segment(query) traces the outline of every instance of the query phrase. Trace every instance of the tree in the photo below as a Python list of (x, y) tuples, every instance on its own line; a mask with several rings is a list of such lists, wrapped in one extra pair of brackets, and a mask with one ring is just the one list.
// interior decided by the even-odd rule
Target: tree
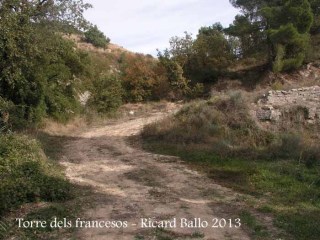
[(271, 43), (273, 62), (273, 71), (278, 72), (295, 69), (301, 66), (305, 58), (306, 53), (310, 38), (309, 34), (313, 21), (313, 14), (309, 2), (306, 0), (288, 0), (283, 2), (280, 8), (278, 5), (266, 7), (262, 9), (262, 15), (266, 20), (268, 28), (267, 33)]
[(224, 33), (222, 25), (219, 22), (213, 25), (208, 27), (203, 27), (199, 29), (199, 32), (193, 46), (194, 52), (191, 62), (190, 78), (196, 80), (196, 82), (212, 82), (216, 81), (219, 76), (225, 71), (231, 62), (233, 57), (232, 49)]
[(238, 39), (240, 44), (237, 54), (238, 58), (244, 58), (253, 57), (257, 55), (260, 57), (263, 55), (266, 55), (267, 51), (266, 37), (266, 33), (264, 31), (260, 31), (262, 22), (258, 21), (251, 22), (249, 15), (237, 15), (232, 25), (228, 28), (224, 30), (227, 35), (234, 37)]
[(189, 62), (191, 57), (193, 53), (193, 45), (194, 41), (192, 36), (193, 35), (187, 32), (184, 32), (185, 36), (184, 37), (180, 37), (176, 36), (171, 38), (169, 41), (170, 45), (170, 49), (168, 53), (169, 53), (173, 60), (177, 62), (183, 69), (188, 62)]
[(89, 6), (80, 1), (63, 0), (57, 1), (48, 0), (36, 1), (16, 1), (2, 0), (0, 6), (0, 94), (5, 100), (13, 102), (19, 111), (20, 118), (25, 119), (30, 122), (38, 122), (45, 114), (60, 115), (73, 112), (75, 103), (75, 96), (72, 88), (75, 80), (82, 72), (83, 67), (81, 61), (81, 57), (72, 44), (66, 40), (63, 39), (61, 35), (56, 32), (56, 27), (49, 28), (45, 25), (55, 26), (59, 24), (73, 24), (74, 28), (82, 28), (85, 21), (81, 12)]
[(83, 12), (93, 6), (90, 4), (84, 3), (83, 0), (0, 0), (1, 14), (9, 14), (9, 13), (21, 16), (23, 15), (25, 16), (34, 23), (41, 23), (50, 24), (50, 27), (54, 26), (54, 23), (58, 23), (58, 25), (72, 26), (77, 29), (82, 30), (87, 28), (89, 23), (83, 16)]
[(309, 0), (312, 11), (313, 12), (314, 20), (310, 33), (313, 35), (320, 34), (320, 0)]
[(164, 53), (158, 52), (159, 64), (164, 70), (163, 72), (168, 83), (170, 87), (170, 94), (172, 99), (180, 99), (186, 96), (190, 90), (190, 85), (189, 87), (190, 80), (184, 77), (184, 72), (183, 68), (176, 59), (175, 57), (171, 57), (169, 51), (170, 50), (165, 50)]
[[(252, 54), (248, 50), (255, 49), (257, 53), (266, 51), (268, 54), (268, 63), (273, 66), (273, 70), (277, 72), (293, 69), (300, 67), (304, 60), (309, 40), (309, 34), (313, 20), (313, 14), (308, 0), (270, 0), (272, 1), (258, 0), (253, 1), (245, 0), (230, 0), (231, 3), (242, 10), (242, 15), (236, 17), (235, 23), (228, 28), (227, 33), (240, 38), (241, 44), (242, 52)], [(248, 54), (243, 54), (244, 58)], [(247, 50), (246, 46), (250, 46)]]
[(122, 104), (123, 91), (122, 87), (121, 82), (118, 76), (114, 75), (107, 75), (103, 74), (95, 81), (94, 82), (94, 88), (93, 95), (90, 100), (90, 103), (96, 108), (99, 113), (106, 113), (114, 111)]
[(157, 77), (154, 68), (156, 67), (156, 63), (154, 59), (147, 58), (141, 54), (125, 54), (123, 60), (123, 65), (121, 71), (122, 72), (121, 77), (122, 82), (125, 93), (124, 97), (125, 101), (130, 102), (139, 102), (151, 99), (153, 90), (156, 84)]
[(91, 26), (84, 34), (85, 38), (85, 41), (92, 44), (97, 47), (104, 48), (105, 48), (110, 41), (110, 39), (105, 36), (103, 32), (100, 31), (96, 25), (95, 26)]
[[(164, 53), (159, 55), (159, 58), (168, 71), (169, 78), (169, 82), (179, 82), (186, 87), (189, 85), (189, 80), (193, 83), (214, 82), (217, 78), (227, 67), (232, 59), (233, 53), (232, 49), (224, 33), (222, 25), (219, 22), (211, 26), (200, 28), (197, 38), (194, 40), (191, 35), (186, 32), (184, 37), (174, 37), (170, 39), (170, 48), (165, 50)], [(173, 81), (170, 75), (172, 74), (181, 75), (182, 78), (178, 77)]]

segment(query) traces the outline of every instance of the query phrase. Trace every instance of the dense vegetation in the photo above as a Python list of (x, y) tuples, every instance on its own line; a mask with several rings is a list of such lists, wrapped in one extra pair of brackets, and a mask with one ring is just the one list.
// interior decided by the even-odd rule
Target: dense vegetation
[(134, 55), (130, 54), (123, 55), (121, 59), (120, 76), (125, 94), (123, 98), (125, 102), (136, 102), (165, 99), (172, 100), (178, 100), (195, 97), (203, 92), (202, 85), (196, 85), (194, 86), (190, 85), (190, 81), (183, 76), (183, 70), (178, 63), (168, 60), (165, 56), (160, 56), (158, 61), (153, 58), (147, 58), (143, 55), (139, 54)]
[(12, 106), (11, 112), (20, 119), (27, 121), (24, 123), (33, 123), (40, 122), (43, 117), (48, 115), (58, 119), (64, 119), (78, 111), (78, 103), (75, 97), (75, 87), (77, 80), (84, 72), (84, 55), (74, 48), (73, 44), (62, 37), (61, 31), (69, 31), (70, 27), (81, 29), (87, 24), (80, 13), (89, 6), (79, 1), (9, 1), (3, 0), (1, 3), (0, 15), (1, 19), (0, 28), (0, 53), (1, 57), (0, 64), (1, 73), (0, 78), (0, 95), (8, 104)]
[[(262, 129), (252, 120), (245, 97), (238, 93), (229, 93), (231, 94), (217, 96), (207, 101), (198, 101), (189, 104), (182, 108), (176, 115), (145, 127), (142, 135), (145, 147), (157, 153), (179, 156), (197, 169), (206, 172), (208, 176), (221, 184), (247, 194), (254, 196), (256, 200), (248, 200), (249, 217), (257, 212), (270, 214), (274, 215), (274, 225), (285, 230), (288, 235), (278, 235), (279, 238), (290, 238), (290, 234), (296, 239), (318, 239), (320, 229), (316, 222), (320, 221), (320, 180), (319, 176), (320, 166), (320, 148), (318, 140), (313, 133), (319, 131), (319, 126), (307, 129), (295, 121), (295, 114), (300, 114), (292, 108), (291, 116), (284, 120), (284, 126), (291, 126), (286, 130), (270, 132)], [(263, 224), (263, 219), (261, 223), (253, 225), (252, 233), (260, 239), (270, 239), (267, 229)], [(244, 221), (245, 216), (241, 216)], [(290, 119), (294, 122), (289, 123)]]
[[(300, 67), (304, 61), (312, 61), (318, 59), (318, 48), (315, 43), (319, 42), (319, 16), (318, 1), (299, 0), (265, 1), (230, 1), (234, 6), (241, 9), (241, 14), (235, 17), (234, 22), (227, 29), (218, 23), (200, 29), (195, 39), (186, 32), (184, 37), (173, 37), (170, 41), (170, 48), (160, 52), (158, 59), (139, 54), (123, 53), (110, 59), (106, 54), (98, 56), (76, 48), (74, 43), (64, 37), (72, 32), (83, 36), (83, 40), (97, 47), (106, 48), (110, 40), (97, 27), (90, 24), (83, 17), (83, 11), (91, 6), (80, 0), (68, 1), (6, 1), (1, 1), (0, 46), (1, 59), (0, 64), (0, 95), (1, 99), (0, 106), (2, 112), (9, 112), (11, 125), (16, 128), (40, 123), (44, 117), (51, 117), (60, 121), (66, 121), (85, 110), (79, 103), (79, 94), (87, 89), (91, 91), (90, 107), (96, 111), (105, 113), (114, 110), (123, 102), (135, 102), (164, 99), (175, 100), (201, 96), (204, 90), (204, 85), (213, 83), (220, 77), (233, 77), (238, 65), (268, 66), (275, 72), (286, 71)], [(109, 104), (101, 104), (108, 98)], [(116, 94), (109, 94), (116, 89)]]
[(225, 28), (219, 23), (213, 24), (212, 26), (200, 28), (198, 34), (194, 40), (192, 35), (186, 32), (184, 37), (174, 37), (170, 39), (170, 47), (160, 54), (160, 58), (164, 57), (180, 66), (183, 70), (183, 76), (194, 84), (197, 83), (215, 83), (219, 77), (235, 77), (235, 70), (244, 66), (247, 70), (251, 67), (262, 67), (277, 72), (289, 71), (299, 68), (306, 61), (314, 61), (319, 59), (317, 43), (319, 36), (319, 1), (296, 0), (267, 1), (261, 0), (256, 1), (238, 0), (229, 0), (233, 5), (241, 10), (241, 14), (237, 15), (233, 23), (229, 27)]
[[(220, 94), (206, 101), (196, 101), (184, 107), (173, 116), (145, 127), (142, 135), (146, 149), (162, 154), (177, 155), (221, 184), (252, 196), (248, 201), (244, 211), (238, 213), (248, 226), (252, 226), (252, 234), (259, 239), (269, 239), (276, 236), (267, 232), (268, 226), (258, 223), (253, 215), (268, 214), (274, 218), (273, 225), (285, 231), (277, 234), (277, 238), (310, 239), (318, 239), (320, 228), (314, 222), (319, 222), (320, 204), (319, 176), (320, 156), (318, 139), (319, 123), (312, 127), (298, 121), (299, 109), (294, 107), (284, 114), (286, 117), (275, 131), (264, 130), (251, 118), (249, 102), (254, 102), (251, 96), (249, 101), (238, 93), (225, 94)], [(288, 72), (298, 69), (305, 63), (319, 61), (319, 40), (320, 36), (319, 13), (320, 1), (296, 0), (264, 1), (230, 0), (231, 4), (241, 10), (241, 14), (236, 16), (233, 24), (226, 28), (219, 23), (200, 28), (196, 38), (186, 32), (184, 37), (174, 37), (170, 39), (170, 47), (159, 54), (159, 59), (162, 65), (175, 70), (173, 76), (180, 75), (190, 87), (200, 83), (210, 87), (221, 78), (228, 79), (238, 79), (249, 82), (258, 82), (262, 72), (271, 71), (275, 73)]]
[(0, 217), (9, 210), (22, 204), (39, 201), (60, 201), (68, 199), (71, 197), (71, 184), (60, 174), (58, 168), (52, 163), (48, 162), (43, 153), (39, 144), (34, 140), (30, 140), (27, 136), (13, 135), (0, 136)]
[[(182, 70), (178, 68), (178, 75), (168, 77), (167, 69), (162, 66), (156, 59), (139, 54), (124, 52), (109, 54), (104, 49), (108, 47), (109, 39), (96, 27), (87, 22), (83, 17), (83, 11), (91, 6), (80, 0), (44, 1), (15, 1), (1, 0), (0, 5), (0, 139), (0, 217), (4, 216), (10, 211), (25, 203), (44, 201), (57, 201), (69, 199), (71, 184), (58, 174), (60, 170), (53, 165), (43, 154), (40, 145), (29, 137), (21, 135), (15, 132), (36, 127), (47, 117), (64, 123), (79, 114), (84, 114), (95, 112), (105, 114), (116, 110), (124, 102), (133, 102), (153, 100), (157, 100), (171, 96), (175, 99), (175, 91), (179, 92), (178, 97), (190, 96), (193, 92), (182, 75)], [(89, 50), (76, 47), (77, 43), (70, 40), (73, 34), (82, 36), (81, 40), (91, 44), (97, 48)], [(84, 105), (80, 100), (80, 95), (85, 92), (89, 92), (89, 97)]]
[[(167, 100), (188, 100), (203, 96), (204, 91), (220, 78), (236, 78), (243, 74), (239, 69), (245, 69), (258, 80), (253, 69), (259, 68), (277, 73), (298, 69), (302, 64), (320, 59), (320, 0), (230, 0), (231, 4), (241, 10), (241, 14), (235, 17), (233, 24), (226, 28), (218, 23), (200, 28), (196, 37), (186, 32), (184, 36), (170, 38), (170, 48), (158, 53), (158, 58), (122, 51), (116, 53), (107, 51), (110, 40), (97, 27), (84, 20), (83, 11), (92, 6), (80, 0), (40, 0), (0, 0), (0, 193), (0, 216), (22, 204), (31, 202), (64, 200), (70, 197), (70, 185), (60, 174), (54, 174), (53, 170), (59, 172), (44, 156), (38, 143), (24, 136), (11, 132), (39, 125), (47, 117), (64, 123), (79, 114), (94, 112), (103, 114), (116, 111), (122, 103)], [(304, 137), (319, 129), (312, 129), (308, 133), (295, 132), (287, 135), (261, 130), (251, 118), (245, 101), (238, 93), (188, 105), (173, 117), (147, 127), (142, 135), (148, 142), (148, 147), (159, 152), (176, 154), (197, 165), (204, 166), (209, 175), (228, 186), (251, 194), (266, 197), (267, 203), (260, 208), (276, 214), (276, 224), (300, 239), (315, 239), (319, 234), (319, 226), (311, 225), (319, 221), (319, 144), (311, 137)], [(94, 51), (78, 48), (76, 43), (69, 40), (70, 34), (80, 35), (82, 40), (97, 47)], [(79, 95), (86, 91), (90, 93), (85, 105), (79, 101)], [(248, 82), (247, 75), (240, 76)]]
[[(202, 84), (213, 83), (220, 77), (233, 76), (237, 65), (261, 65), (268, 66), (275, 72), (286, 71), (300, 67), (304, 61), (312, 61), (318, 58), (316, 43), (319, 38), (319, 16), (318, 1), (299, 0), (267, 1), (229, 1), (236, 7), (241, 9), (241, 14), (235, 17), (233, 24), (225, 28), (218, 23), (200, 29), (195, 39), (186, 32), (184, 37), (173, 37), (170, 41), (170, 48), (160, 52), (158, 60), (138, 54), (125, 53), (116, 57), (113, 71), (107, 58), (103, 56), (98, 59), (91, 54), (75, 48), (74, 44), (63, 36), (70, 33), (83, 34), (83, 40), (98, 47), (106, 48), (110, 40), (96, 27), (84, 20), (82, 12), (91, 6), (80, 1), (5, 1), (1, 1), (0, 46), (1, 61), (0, 92), (2, 113), (9, 106), (10, 119), (20, 119), (18, 123), (11, 121), (14, 127), (40, 122), (45, 117), (52, 117), (63, 122), (83, 111), (78, 100), (78, 93), (88, 89), (92, 92), (91, 104), (107, 97), (111, 102), (115, 99), (116, 104), (106, 104), (104, 108), (98, 107), (99, 112), (113, 111), (121, 102), (133, 102), (162, 99), (164, 98), (173, 100), (200, 96), (204, 89)], [(101, 83), (106, 89), (108, 84), (101, 82), (116, 78), (119, 83), (116, 96), (108, 96), (101, 89)], [(108, 62), (108, 67), (96, 64), (96, 60)], [(116, 86), (111, 85), (109, 92)]]
[[(51, 117), (60, 121), (66, 121), (80, 111), (80, 105), (76, 95), (76, 89), (80, 86), (79, 79), (87, 76), (86, 63), (89, 61), (86, 54), (76, 49), (74, 44), (64, 38), (65, 33), (78, 32), (88, 25), (82, 15), (83, 10), (91, 6), (80, 1), (71, 1), (67, 0), (57, 1), (16, 1), (0, 0), (0, 7), (0, 140), (0, 217), (6, 215), (9, 211), (26, 203), (45, 201), (49, 202), (64, 201), (71, 197), (71, 185), (60, 172), (59, 168), (48, 160), (41, 149), (40, 144), (26, 136), (11, 132), (15, 130), (25, 128), (41, 123), (44, 117)], [(1, 228), (0, 237), (2, 237), (2, 230)]]
[(110, 42), (110, 39), (105, 36), (103, 32), (100, 31), (96, 25), (95, 26), (91, 26), (84, 34), (85, 38), (84, 40), (89, 43), (90, 43), (97, 47), (102, 48), (106, 48), (108, 43)]
[(103, 54), (98, 55), (76, 47), (75, 43), (68, 39), (68, 34), (78, 34), (83, 35), (83, 40), (100, 48), (106, 48), (110, 40), (97, 27), (93, 26), (84, 19), (82, 14), (84, 10), (91, 6), (80, 1), (1, 1), (0, 46), (0, 99), (1, 114), (9, 113), (9, 123), (15, 129), (23, 127), (38, 125), (46, 116), (64, 122), (86, 110), (79, 104), (79, 94), (87, 90), (91, 91), (91, 97), (89, 107), (96, 111), (104, 113), (115, 110), (122, 102), (151, 100), (165, 98), (170, 93), (178, 91), (179, 98), (190, 95), (191, 91), (187, 85), (187, 81), (182, 76), (182, 70), (178, 67), (176, 76), (172, 77), (162, 65), (154, 59), (140, 54), (124, 53), (119, 56)]

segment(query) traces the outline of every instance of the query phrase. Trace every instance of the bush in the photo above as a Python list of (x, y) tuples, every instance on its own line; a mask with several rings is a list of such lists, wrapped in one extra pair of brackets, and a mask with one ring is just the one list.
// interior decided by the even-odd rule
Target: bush
[(0, 97), (0, 134), (9, 130), (9, 123), (8, 123), (10, 115), (9, 111), (12, 105), (10, 102), (8, 102), (1, 98), (1, 95)]
[(203, 96), (204, 92), (204, 85), (201, 83), (197, 83), (196, 85), (191, 88), (190, 89), (188, 93), (188, 97), (191, 99), (200, 98)]
[[(0, 55), (6, 55), (9, 59), (0, 59), (1, 70), (0, 77), (0, 96), (14, 104), (14, 109), (10, 109), (16, 114), (9, 114), (16, 117), (17, 122), (13, 122), (13, 127), (23, 128), (28, 127), (28, 124), (39, 124), (44, 117), (48, 116), (52, 116), (56, 119), (63, 120), (73, 112), (77, 112), (76, 100), (74, 92), (80, 79), (84, 77), (85, 69), (84, 55), (77, 50), (74, 43), (64, 38), (59, 34), (49, 28), (45, 28), (42, 24), (33, 24), (34, 20), (18, 21), (19, 17), (15, 17), (9, 22), (1, 21), (0, 28), (3, 34), (1, 34)], [(7, 19), (7, 15), (1, 19)], [(10, 31), (5, 31), (5, 29), (10, 29)]]
[[(238, 92), (231, 92), (226, 95), (217, 96), (207, 101), (196, 101), (185, 106), (175, 115), (152, 124), (146, 126), (142, 133), (143, 138), (149, 141), (159, 142), (168, 145), (174, 146), (191, 147), (195, 146), (199, 149), (210, 150), (222, 158), (233, 157), (270, 160), (285, 159), (292, 160), (303, 163), (308, 167), (318, 165), (320, 161), (320, 152), (318, 144), (309, 144), (304, 137), (299, 132), (283, 134), (280, 132), (271, 132), (259, 128), (250, 115), (245, 98)], [(301, 118), (304, 119), (307, 113), (304, 108), (298, 107), (288, 112), (288, 120), (286, 124), (290, 122), (301, 122)], [(300, 130), (294, 125), (290, 125), (291, 129)], [(288, 126), (284, 129), (288, 132), (290, 129)]]
[(106, 113), (114, 111), (118, 109), (122, 103), (123, 90), (122, 87), (121, 83), (117, 76), (113, 75), (102, 75), (101, 77), (96, 80), (93, 84), (93, 92), (92, 96), (90, 100), (90, 105), (91, 105), (100, 113)]
[(143, 137), (148, 140), (162, 141), (167, 144), (180, 145), (197, 145), (201, 148), (214, 150), (216, 154), (222, 157), (233, 157), (231, 156), (258, 158), (263, 159), (285, 159), (300, 160), (307, 164), (313, 164), (317, 163), (317, 154), (308, 154), (312, 152), (304, 149), (308, 149), (299, 135), (295, 134), (282, 134), (269, 132), (258, 127), (250, 115), (245, 98), (238, 92), (231, 92), (226, 95), (217, 96), (207, 101), (197, 101), (187, 105), (180, 110), (176, 115), (145, 127), (142, 133)]
[(16, 105), (12, 102), (4, 99), (0, 97), (0, 134), (9, 132), (13, 129), (19, 129), (24, 128), (28, 126), (31, 126), (31, 123), (27, 121), (24, 117), (26, 112), (27, 106), (18, 106)]
[(147, 58), (141, 54), (124, 54), (122, 60), (121, 73), (121, 78), (123, 87), (125, 91), (124, 98), (125, 102), (140, 102), (150, 100), (154, 97), (156, 98), (158, 96), (152, 96), (155, 92), (154, 90), (161, 81), (159, 75), (156, 71), (157, 66), (155, 60)]
[(105, 36), (103, 32), (100, 31), (96, 25), (92, 27), (89, 30), (84, 33), (85, 37), (85, 41), (92, 44), (97, 47), (104, 48), (105, 48), (110, 41), (110, 39)]
[(296, 159), (300, 156), (302, 147), (302, 140), (300, 136), (291, 134), (286, 134), (282, 136), (281, 137), (281, 146), (280, 144), (277, 152), (277, 156), (285, 159), (288, 158), (292, 158)]
[(150, 125), (145, 128), (142, 134), (145, 138), (162, 140), (169, 143), (176, 144), (197, 144), (218, 145), (222, 144), (229, 147), (230, 151), (233, 149), (248, 148), (257, 148), (269, 144), (272, 140), (272, 136), (266, 132), (259, 129), (250, 117), (243, 97), (238, 93), (230, 93), (229, 96), (222, 96), (206, 101), (197, 101), (185, 106), (174, 116), (168, 119), (163, 120), (163, 122)]
[(35, 140), (29, 140), (26, 136), (8, 135), (0, 135), (0, 215), (4, 214), (9, 210), (18, 206), (24, 203), (34, 202), (42, 200), (47, 201), (65, 200), (71, 197), (71, 186), (69, 182), (65, 180), (62, 176), (57, 174), (55, 167), (46, 160), (38, 144)]
[[(308, 168), (312, 168), (318, 165), (319, 167), (320, 165), (320, 151), (319, 147), (315, 146), (310, 146), (306, 147), (305, 145), (305, 150), (303, 151), (301, 155), (301, 159), (305, 164)], [(320, 184), (320, 177), (318, 180), (318, 184)]]
[[(286, 238), (303, 239), (318, 239), (320, 230), (319, 225), (319, 212), (320, 180), (319, 176), (320, 168), (320, 150), (318, 140), (313, 142), (310, 136), (299, 134), (294, 126), (290, 129), (293, 133), (282, 134), (275, 131), (271, 133), (260, 129), (250, 116), (245, 99), (238, 93), (233, 92), (226, 96), (219, 95), (208, 101), (197, 101), (185, 106), (175, 115), (145, 127), (142, 133), (144, 140), (144, 147), (156, 153), (177, 156), (193, 165), (196, 169), (207, 173), (210, 178), (222, 185), (247, 194), (253, 195), (256, 200), (268, 206), (268, 212), (274, 216), (276, 225), (291, 234)], [(305, 109), (298, 107), (287, 113), (291, 122), (298, 122), (305, 117), (306, 113)], [(266, 234), (262, 227), (256, 225), (248, 214), (244, 214), (243, 219), (256, 233)]]
[(320, 60), (320, 34), (316, 34), (311, 36), (311, 43), (309, 47), (307, 55), (307, 59), (304, 61), (308, 63), (318, 61)]
[(47, 108), (47, 112), (49, 116), (58, 121), (64, 123), (71, 119), (78, 113), (80, 112), (81, 107), (79, 101), (76, 99), (74, 90), (70, 85), (70, 87), (64, 90), (59, 89), (55, 89), (55, 91), (53, 92), (48, 92), (45, 99), (46, 104)]

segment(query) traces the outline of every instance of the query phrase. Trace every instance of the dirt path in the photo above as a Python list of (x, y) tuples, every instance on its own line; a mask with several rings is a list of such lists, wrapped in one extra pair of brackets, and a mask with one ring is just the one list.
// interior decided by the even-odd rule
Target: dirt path
[[(146, 239), (242, 239), (250, 239), (242, 228), (211, 228), (213, 218), (231, 218), (240, 216), (233, 216), (229, 204), (237, 202), (239, 196), (230, 190), (216, 184), (211, 180), (200, 174), (189, 169), (177, 158), (152, 154), (131, 146), (128, 142), (128, 137), (139, 134), (144, 125), (156, 121), (165, 116), (169, 112), (158, 112), (145, 117), (137, 118), (97, 128), (89, 129), (73, 140), (69, 141), (65, 148), (65, 153), (62, 163), (66, 168), (67, 176), (74, 182), (94, 188), (93, 206), (87, 208), (82, 219), (94, 221), (119, 220), (128, 222), (128, 227), (123, 229), (91, 228), (81, 228), (78, 232), (79, 239), (101, 239), (105, 240)], [(168, 220), (176, 218), (178, 227), (164, 231), (141, 227), (141, 218), (151, 218), (155, 220)], [(181, 218), (193, 219), (198, 218), (208, 221), (210, 226), (202, 229), (196, 228), (179, 228)]]

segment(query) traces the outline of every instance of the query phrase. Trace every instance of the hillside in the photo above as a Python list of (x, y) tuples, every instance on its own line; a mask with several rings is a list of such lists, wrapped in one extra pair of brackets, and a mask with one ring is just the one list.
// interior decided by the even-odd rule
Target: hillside
[[(197, 34), (188, 33), (170, 38), (168, 48), (158, 51), (157, 58), (147, 54), (134, 53), (112, 42), (97, 26), (85, 19), (84, 12), (93, 6), (82, 1), (74, 0), (11, 1), (2, 0), (0, 7), (0, 239), (29, 239), (166, 240), (257, 239), (318, 240), (320, 235), (320, 94), (320, 21), (319, 0), (295, 0), (269, 1), (229, 0), (230, 4), (239, 10), (229, 27), (218, 22), (200, 27)], [(159, 34), (166, 34), (148, 22), (148, 29), (145, 33), (151, 43)], [(178, 1), (171, 15), (179, 15), (186, 4)], [(148, 7), (147, 15), (152, 17), (158, 3), (154, 0)], [(143, 14), (141, 2), (136, 2), (139, 16)], [(132, 20), (127, 16), (122, 16), (127, 21)], [(135, 40), (134, 33), (128, 41)]]
[(122, 53), (127, 53), (136, 54), (132, 52), (131, 52), (123, 47), (113, 43), (108, 43), (108, 47), (104, 48), (95, 47), (93, 44), (85, 42), (82, 38), (84, 37), (78, 34), (71, 34), (65, 36), (66, 38), (75, 42), (77, 47), (79, 49), (91, 52), (107, 53), (111, 54), (110, 53), (119, 57)]
[[(184, 160), (191, 168), (203, 173), (215, 182), (244, 195), (238, 203), (242, 206), (232, 212), (240, 215), (250, 234), (250, 239), (318, 239), (319, 228), (312, 223), (319, 221), (319, 173), (320, 162), (319, 141), (320, 137), (319, 86), (315, 86), (283, 91), (271, 91), (263, 95), (257, 91), (245, 92), (229, 90), (224, 93), (214, 92), (213, 96), (207, 100), (194, 101), (186, 105), (177, 113), (158, 122), (148, 125), (143, 129), (142, 134), (144, 149), (155, 153), (176, 156)], [(213, 193), (210, 197), (215, 198)]]

